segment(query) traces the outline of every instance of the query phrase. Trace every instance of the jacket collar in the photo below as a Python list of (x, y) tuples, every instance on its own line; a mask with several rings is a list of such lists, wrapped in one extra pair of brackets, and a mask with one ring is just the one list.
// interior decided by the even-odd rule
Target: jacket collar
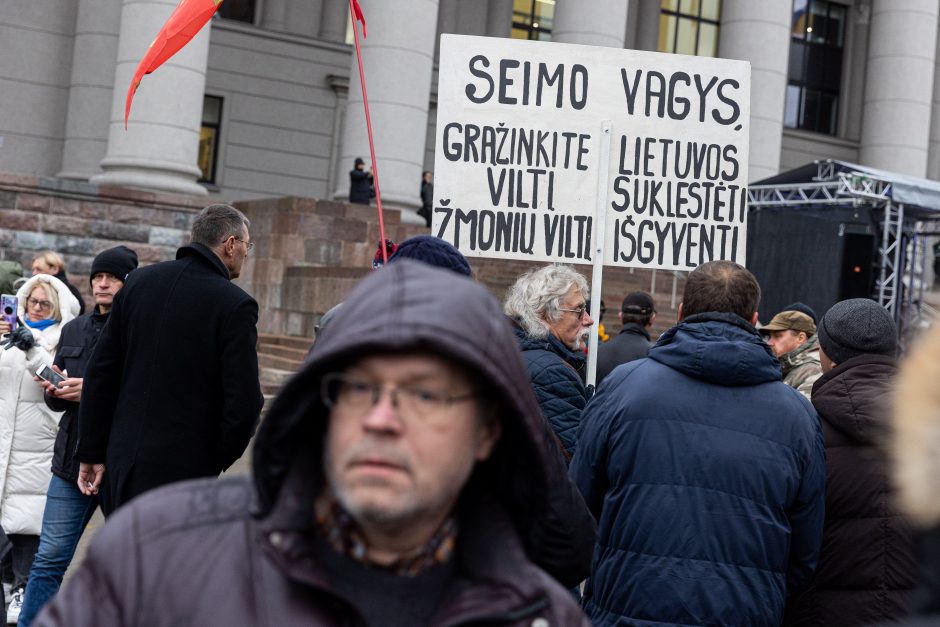
[(637, 323), (625, 323), (619, 333), (620, 334), (634, 334), (643, 336), (648, 342), (651, 338), (650, 334), (647, 328)]
[(824, 374), (814, 383), (812, 391), (813, 395), (829, 382), (835, 379), (843, 377), (847, 372), (858, 366), (873, 364), (878, 364), (892, 367), (893, 368), (897, 366), (897, 361), (896, 357), (874, 354), (863, 354), (852, 358), (838, 365), (828, 372)]
[(814, 335), (802, 345), (791, 351), (779, 357), (784, 377), (791, 370), (796, 367), (809, 363), (819, 363), (819, 353), (818, 336)]
[(211, 267), (228, 280), (231, 280), (230, 272), (216, 253), (206, 246), (199, 243), (192, 243), (177, 250), (176, 259), (181, 259), (185, 257), (193, 257), (204, 260)]
[(516, 320), (512, 320), (513, 326), (513, 330), (516, 336), (521, 350), (544, 350), (555, 354), (572, 366), (576, 370), (580, 370), (584, 365), (585, 361), (585, 357), (583, 353), (573, 351), (570, 349), (556, 337), (550, 333), (544, 338), (534, 338), (526, 333), (526, 332)]
[[(457, 517), (460, 529), (456, 552), (458, 581), (451, 588), (438, 609), (433, 623), (456, 624), (511, 613), (542, 610), (546, 601), (544, 590), (539, 587), (512, 520), (492, 497), (477, 493), (468, 482), (458, 508)], [(285, 576), (337, 596), (329, 573), (315, 556), (317, 531), (314, 523), (313, 498), (322, 483), (322, 474), (311, 455), (294, 465), (270, 514), (260, 521), (263, 551)]]

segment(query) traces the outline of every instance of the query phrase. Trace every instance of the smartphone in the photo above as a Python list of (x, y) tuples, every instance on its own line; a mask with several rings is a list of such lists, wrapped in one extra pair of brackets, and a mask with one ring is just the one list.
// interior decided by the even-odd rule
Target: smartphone
[(11, 332), (15, 330), (17, 326), (17, 317), (18, 301), (16, 296), (7, 294), (0, 295), (0, 316), (4, 320), (9, 323)]
[(52, 384), (56, 387), (60, 387), (61, 382), (65, 380), (65, 377), (53, 370), (50, 365), (46, 365), (36, 371), (36, 376), (43, 380)]

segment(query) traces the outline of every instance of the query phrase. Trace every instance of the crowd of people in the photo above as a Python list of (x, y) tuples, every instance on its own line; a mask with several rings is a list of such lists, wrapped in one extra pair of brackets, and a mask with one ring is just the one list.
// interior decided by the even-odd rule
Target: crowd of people
[[(234, 207), (212, 204), (200, 213), (177, 259), (138, 269), (136, 253), (123, 246), (100, 252), (90, 269), (95, 308), (83, 316), (56, 258), (17, 288), (19, 324), (0, 326), (0, 524), (10, 543), (13, 591), (8, 618), (21, 625), (571, 625), (821, 625), (936, 624), (940, 619), (940, 398), (936, 391), (940, 330), (899, 365), (896, 324), (886, 310), (867, 298), (838, 302), (821, 316), (800, 302), (759, 323), (760, 286), (749, 270), (729, 261), (707, 262), (689, 274), (674, 325), (654, 339), (657, 310), (652, 294), (626, 293), (618, 313), (621, 331), (598, 346), (597, 388), (585, 380), (586, 342), (593, 325), (588, 281), (571, 266), (549, 264), (521, 275), (501, 303), (474, 279), (472, 267), (455, 247), (431, 235), (383, 245), (392, 254), (320, 320), (313, 345), (301, 369), (281, 390), (263, 419), (256, 350), (258, 305), (230, 280), (238, 277), (252, 245), (249, 220)], [(108, 519), (69, 582), (58, 589), (89, 517), (100, 506)], [(218, 478), (245, 450), (256, 429), (251, 476)], [(46, 364), (62, 377), (58, 382), (33, 376)]]

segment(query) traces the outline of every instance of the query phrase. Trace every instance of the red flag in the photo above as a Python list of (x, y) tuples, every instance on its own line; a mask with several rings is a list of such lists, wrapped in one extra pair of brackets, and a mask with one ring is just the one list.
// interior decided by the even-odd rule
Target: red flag
[(358, 0), (351, 0), (352, 5), (355, 19), (357, 19), (362, 23), (363, 37), (367, 39), (366, 28), (366, 21), (360, 6)]
[(136, 69), (126, 97), (125, 124), (126, 129), (133, 97), (144, 75), (154, 71), (191, 41), (216, 12), (223, 0), (180, 0), (179, 4), (159, 32)]

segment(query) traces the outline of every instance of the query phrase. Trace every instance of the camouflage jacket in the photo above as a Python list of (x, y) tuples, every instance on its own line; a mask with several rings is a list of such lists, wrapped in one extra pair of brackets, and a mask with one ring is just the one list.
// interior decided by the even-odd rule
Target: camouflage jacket
[(819, 355), (818, 336), (814, 335), (806, 343), (794, 350), (779, 357), (782, 369), (784, 383), (794, 388), (801, 393), (809, 400), (813, 385), (822, 374)]

